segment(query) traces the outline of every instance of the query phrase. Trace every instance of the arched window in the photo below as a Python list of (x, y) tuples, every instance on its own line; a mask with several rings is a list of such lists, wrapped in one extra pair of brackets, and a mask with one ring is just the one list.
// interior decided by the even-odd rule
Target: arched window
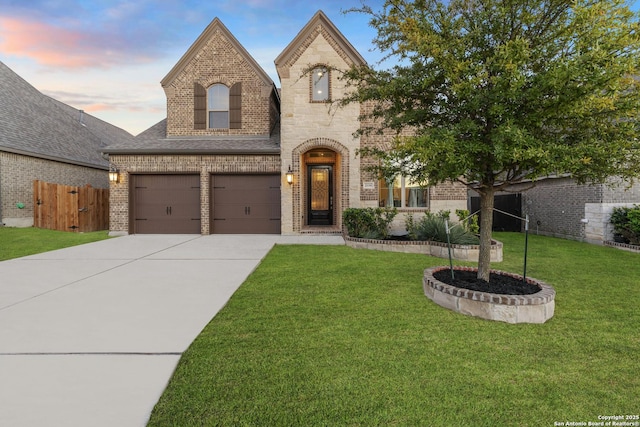
[(321, 66), (317, 66), (313, 71), (311, 75), (311, 102), (324, 102), (330, 100), (330, 74), (329, 70), (325, 67)]
[(213, 84), (207, 91), (208, 128), (213, 129), (225, 129), (229, 128), (229, 88), (222, 84)]

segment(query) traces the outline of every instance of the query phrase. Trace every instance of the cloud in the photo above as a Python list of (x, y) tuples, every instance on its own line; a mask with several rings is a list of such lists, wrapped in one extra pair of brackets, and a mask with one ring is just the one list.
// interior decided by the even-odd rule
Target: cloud
[(29, 58), (42, 65), (69, 69), (80, 68), (108, 68), (118, 65), (132, 62), (143, 63), (153, 60), (152, 55), (135, 47), (125, 38), (120, 35), (91, 30), (62, 28), (48, 23), (22, 18), (0, 17), (0, 50), (5, 54)]

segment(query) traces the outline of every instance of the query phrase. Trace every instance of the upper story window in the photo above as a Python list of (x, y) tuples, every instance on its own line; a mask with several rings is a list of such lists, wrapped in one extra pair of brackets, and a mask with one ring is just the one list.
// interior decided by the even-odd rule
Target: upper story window
[(311, 102), (324, 102), (330, 100), (330, 71), (325, 67), (319, 66), (314, 68), (311, 76)]
[(207, 92), (208, 127), (211, 129), (224, 129), (229, 128), (229, 88), (222, 84), (215, 84), (209, 88)]
[(230, 88), (223, 84), (218, 83), (214, 84), (207, 89), (198, 83), (194, 83), (194, 129), (242, 129), (242, 82), (234, 83)]

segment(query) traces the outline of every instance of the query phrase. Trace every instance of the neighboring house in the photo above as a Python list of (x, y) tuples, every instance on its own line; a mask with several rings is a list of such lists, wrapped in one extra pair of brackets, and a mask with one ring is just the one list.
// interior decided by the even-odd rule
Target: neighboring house
[[(522, 193), (522, 213), (530, 217), (530, 231), (540, 234), (601, 244), (605, 241), (613, 240), (613, 227), (609, 222), (614, 206), (631, 206), (635, 203), (640, 205), (640, 183), (631, 187), (614, 179), (609, 180), (607, 184), (579, 185), (569, 177), (545, 178), (537, 182), (536, 186)], [(522, 184), (519, 188), (523, 188), (527, 184)]]
[[(522, 231), (525, 227), (524, 221), (515, 217), (524, 218), (529, 215), (529, 229), (531, 233), (599, 244), (613, 240), (613, 227), (610, 223), (610, 217), (614, 207), (640, 205), (640, 184), (630, 186), (615, 179), (610, 179), (604, 184), (579, 184), (569, 176), (543, 178), (534, 183), (526, 182), (511, 186), (508, 192), (504, 191), (497, 194), (495, 200), (496, 208), (513, 216), (498, 212), (494, 213), (494, 230), (503, 231)], [(473, 191), (469, 191), (470, 203), (470, 211), (479, 210), (479, 196)]]
[(110, 228), (112, 234), (143, 233), (277, 233), (288, 234), (311, 233), (341, 233), (343, 210), (350, 207), (385, 206), (388, 195), (393, 194), (394, 204), (406, 212), (466, 208), (466, 188), (459, 184), (448, 184), (422, 189), (401, 178), (391, 191), (381, 187), (377, 179), (363, 170), (369, 160), (356, 156), (360, 147), (388, 143), (388, 137), (372, 136), (354, 137), (359, 125), (358, 118), (364, 106), (355, 104), (336, 110), (330, 101), (344, 95), (345, 87), (334, 70), (365, 63), (362, 57), (320, 10), (275, 60), (282, 87), (281, 91), (219, 19), (215, 18), (161, 82), (167, 97), (167, 118), (139, 135), (131, 142), (110, 145), (104, 151), (119, 174), (119, 180), (111, 184), (111, 205)]
[(39, 180), (66, 185), (81, 186), (88, 184), (96, 188), (108, 188), (108, 162), (101, 153), (101, 149), (106, 145), (132, 138), (127, 132), (105, 122), (44, 95), (0, 62), (0, 224), (8, 226), (33, 226), (33, 180)]

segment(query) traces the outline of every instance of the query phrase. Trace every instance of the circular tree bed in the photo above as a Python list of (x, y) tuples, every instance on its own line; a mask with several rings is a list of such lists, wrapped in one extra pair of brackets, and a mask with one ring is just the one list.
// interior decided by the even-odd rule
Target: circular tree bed
[(515, 274), (492, 270), (490, 283), (476, 280), (477, 269), (469, 267), (454, 267), (454, 281), (451, 283), (451, 272), (449, 267), (441, 266), (425, 270), (423, 281), (425, 295), (437, 304), (441, 306), (463, 314), (482, 318), (510, 323), (544, 323), (553, 316), (555, 307), (555, 289), (540, 280), (529, 278), (523, 283), (523, 277)]

